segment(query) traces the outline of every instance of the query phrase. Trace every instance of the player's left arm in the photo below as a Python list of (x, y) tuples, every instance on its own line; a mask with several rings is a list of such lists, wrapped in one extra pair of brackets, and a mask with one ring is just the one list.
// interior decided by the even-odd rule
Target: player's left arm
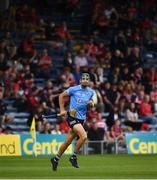
[(88, 105), (91, 109), (92, 106), (93, 108), (94, 106), (95, 105), (97, 101), (97, 97), (95, 91), (94, 91), (92, 96), (90, 100), (88, 101)]

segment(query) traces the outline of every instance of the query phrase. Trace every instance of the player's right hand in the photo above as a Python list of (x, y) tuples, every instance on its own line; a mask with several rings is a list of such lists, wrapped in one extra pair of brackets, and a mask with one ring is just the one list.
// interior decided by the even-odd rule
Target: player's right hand
[(60, 111), (59, 115), (60, 113), (60, 116), (66, 116), (67, 115), (67, 111), (63, 110), (65, 111)]

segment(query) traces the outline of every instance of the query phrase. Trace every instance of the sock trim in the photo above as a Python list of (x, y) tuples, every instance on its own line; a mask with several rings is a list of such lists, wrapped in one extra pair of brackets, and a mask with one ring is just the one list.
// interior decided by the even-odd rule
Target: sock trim
[(55, 160), (58, 161), (60, 160), (61, 156), (57, 154), (55, 157)]
[(77, 157), (77, 153), (74, 152), (73, 155), (75, 157)]

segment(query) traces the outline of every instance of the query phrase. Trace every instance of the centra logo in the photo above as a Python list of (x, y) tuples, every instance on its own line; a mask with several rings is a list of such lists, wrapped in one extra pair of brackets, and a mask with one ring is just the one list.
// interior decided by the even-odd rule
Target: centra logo
[(16, 150), (15, 146), (15, 142), (13, 142), (9, 144), (0, 144), (0, 154), (4, 154), (9, 155), (15, 154), (15, 148)]

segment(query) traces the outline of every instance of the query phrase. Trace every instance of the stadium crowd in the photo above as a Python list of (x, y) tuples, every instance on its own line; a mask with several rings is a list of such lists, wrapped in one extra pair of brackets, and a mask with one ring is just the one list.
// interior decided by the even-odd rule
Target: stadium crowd
[[(125, 1), (121, 0), (117, 1), (89, 0), (92, 5), (91, 12), (88, 16), (88, 24), (85, 20), (78, 38), (72, 32), (70, 27), (68, 27), (68, 18), (74, 18), (83, 0), (56, 0), (56, 11), (65, 17), (63, 21), (59, 23), (52, 21), (51, 17), (45, 18), (47, 14), (51, 13), (51, 6), (48, 6), (48, 1), (34, 1), (36, 0), (18, 5), (12, 3), (7, 10), (1, 12), (0, 21), (0, 81), (0, 133), (8, 133), (12, 132), (6, 128), (8, 124), (14, 121), (14, 117), (7, 116), (5, 100), (14, 100), (13, 107), (17, 109), (17, 112), (27, 112), (31, 114), (28, 122), (29, 126), (33, 117), (35, 114), (36, 126), (38, 133), (60, 134), (68, 132), (69, 128), (65, 119), (58, 119), (56, 123), (52, 125), (47, 119), (43, 119), (41, 115), (49, 115), (58, 113), (58, 94), (70, 86), (77, 85), (82, 71), (89, 71), (91, 78), (91, 86), (95, 91), (97, 98), (95, 107), (89, 109), (85, 126), (88, 133), (89, 140), (103, 140), (104, 138), (110, 141), (124, 139), (123, 131), (150, 131), (157, 123), (157, 71), (155, 66), (145, 67), (141, 57), (141, 51), (144, 49), (153, 51), (157, 51), (157, 6), (154, 0), (141, 0)], [(54, 51), (64, 52), (63, 59), (60, 63), (60, 67), (55, 66), (53, 56)], [(40, 42), (44, 46), (38, 47), (37, 42)], [(42, 83), (37, 83), (38, 79), (43, 79)], [(65, 103), (68, 105), (68, 98)], [(23, 35), (21, 38), (19, 34)]]

